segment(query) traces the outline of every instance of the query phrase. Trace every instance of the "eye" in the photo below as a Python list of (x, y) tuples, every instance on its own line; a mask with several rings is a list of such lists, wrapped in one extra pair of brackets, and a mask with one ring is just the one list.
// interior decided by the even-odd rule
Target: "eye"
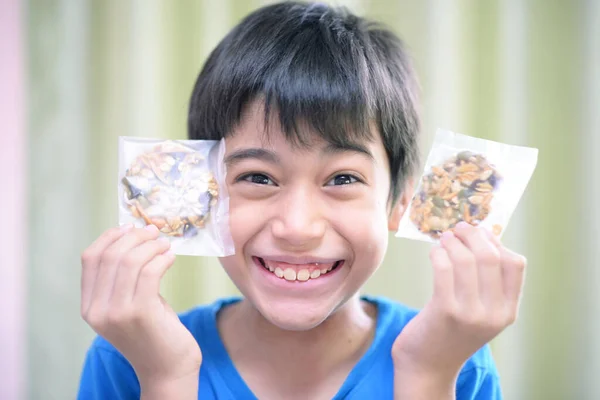
[(338, 175), (337, 175), (333, 178), (327, 183), (327, 186), (331, 186), (331, 185), (335, 186), (340, 185), (348, 185), (354, 183), (360, 182), (360, 180), (354, 176), (350, 174), (340, 174)]
[(267, 175), (259, 173), (252, 173), (244, 175), (237, 179), (237, 181), (244, 181), (255, 184), (262, 185), (275, 185), (275, 184)]

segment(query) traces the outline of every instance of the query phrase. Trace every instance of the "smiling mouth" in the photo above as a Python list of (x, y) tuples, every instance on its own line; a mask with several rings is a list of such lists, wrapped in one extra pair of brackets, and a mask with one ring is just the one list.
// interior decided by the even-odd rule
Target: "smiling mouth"
[(254, 257), (265, 270), (284, 280), (292, 282), (296, 281), (301, 282), (317, 279), (326, 275), (339, 268), (342, 264), (344, 260), (339, 260), (332, 263), (320, 263), (298, 264), (292, 264), (283, 262), (267, 260), (259, 257)]

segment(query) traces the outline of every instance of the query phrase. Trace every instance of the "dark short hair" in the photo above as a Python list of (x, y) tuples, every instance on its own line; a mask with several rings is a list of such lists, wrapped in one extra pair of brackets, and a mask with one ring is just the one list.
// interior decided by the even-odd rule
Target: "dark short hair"
[(419, 161), (418, 136), (420, 124), (417, 108), (417, 83), (409, 58), (400, 39), (393, 33), (379, 24), (354, 15), (344, 8), (318, 3), (284, 2), (259, 8), (240, 22), (218, 45), (211, 53), (197, 79), (191, 98), (188, 120), (188, 135), (191, 140), (216, 140), (229, 136), (240, 121), (246, 106), (257, 99), (264, 99), (266, 122), (271, 112), (275, 111), (288, 141), (306, 147), (312, 134), (317, 133), (326, 141), (346, 148), (372, 139), (371, 126), (377, 127), (388, 157), (391, 174), (390, 201), (396, 202), (407, 179), (412, 175)]

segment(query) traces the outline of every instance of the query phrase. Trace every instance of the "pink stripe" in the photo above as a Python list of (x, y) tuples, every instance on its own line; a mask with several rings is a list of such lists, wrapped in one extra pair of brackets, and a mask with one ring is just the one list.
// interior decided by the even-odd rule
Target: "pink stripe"
[(23, 15), (20, 0), (2, 0), (0, 4), (0, 109), (0, 170), (2, 174), (0, 190), (0, 212), (3, 217), (2, 229), (0, 229), (0, 393), (0, 399), (20, 399), (25, 397), (25, 362), (26, 332), (25, 328), (26, 268), (25, 250), (26, 204), (26, 188), (25, 181), (27, 177), (25, 153), (26, 135), (25, 125), (24, 60), (22, 22)]

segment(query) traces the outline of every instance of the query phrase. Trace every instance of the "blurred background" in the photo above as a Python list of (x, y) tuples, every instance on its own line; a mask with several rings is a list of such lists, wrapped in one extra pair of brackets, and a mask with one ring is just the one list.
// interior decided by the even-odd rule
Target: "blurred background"
[[(94, 335), (79, 316), (80, 254), (102, 231), (117, 224), (117, 136), (122, 135), (185, 139), (188, 99), (196, 77), (207, 55), (227, 32), (249, 12), (269, 2), (254, 0), (137, 0), (0, 0), (0, 150), (2, 227), (0, 245), (0, 399), (74, 399), (85, 352)], [(507, 399), (600, 399), (600, 208), (600, 1), (590, 0), (351, 0), (331, 2), (386, 23), (405, 40), (413, 56), (423, 89), (423, 155), (427, 152), (437, 127), (503, 142), (540, 148), (538, 167), (505, 233), (504, 243), (528, 257), (529, 265), (520, 318), (492, 343)], [(366, 293), (384, 295), (420, 308), (431, 295), (431, 275), (427, 244), (392, 237), (386, 262), (367, 285)], [(216, 260), (180, 256), (164, 281), (163, 294), (178, 311), (236, 292)]]

